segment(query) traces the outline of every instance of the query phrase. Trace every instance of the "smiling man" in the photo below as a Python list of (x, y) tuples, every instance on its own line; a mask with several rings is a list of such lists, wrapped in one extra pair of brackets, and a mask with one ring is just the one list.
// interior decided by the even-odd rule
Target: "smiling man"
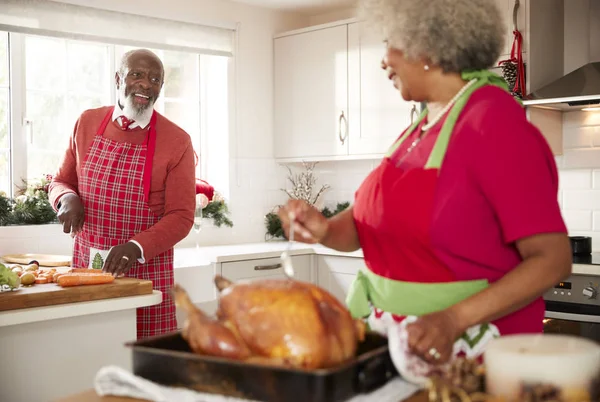
[(128, 52), (123, 56), (120, 69), (115, 75), (118, 98), (117, 104), (84, 111), (77, 121), (67, 149), (49, 189), (50, 200), (65, 231), (75, 237), (72, 266), (77, 267), (102, 268), (105, 272), (153, 281), (153, 288), (163, 292), (163, 301), (160, 305), (142, 308), (137, 311), (137, 339), (176, 330), (175, 306), (169, 292), (173, 284), (173, 246), (189, 233), (193, 224), (195, 204), (195, 170), (194, 153), (189, 135), (175, 124), (154, 110), (154, 105), (160, 94), (164, 81), (164, 69), (161, 60), (149, 50), (140, 49)]

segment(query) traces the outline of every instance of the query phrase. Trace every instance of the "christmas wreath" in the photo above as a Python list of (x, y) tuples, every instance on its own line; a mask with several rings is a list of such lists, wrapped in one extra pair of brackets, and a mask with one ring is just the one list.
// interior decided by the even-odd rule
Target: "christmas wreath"
[(0, 226), (17, 225), (37, 225), (53, 223), (57, 222), (56, 214), (51, 205), (48, 198), (48, 189), (49, 185), (52, 180), (52, 175), (47, 174), (40, 179), (31, 183), (24, 181), (22, 186), (18, 188), (15, 199), (9, 197), (4, 193), (0, 191)]
[(229, 217), (229, 210), (225, 200), (219, 192), (215, 190), (213, 186), (206, 181), (201, 179), (196, 179), (196, 209), (201, 209), (203, 218), (211, 219), (216, 227), (220, 227), (224, 225), (229, 227), (233, 227), (233, 223)]

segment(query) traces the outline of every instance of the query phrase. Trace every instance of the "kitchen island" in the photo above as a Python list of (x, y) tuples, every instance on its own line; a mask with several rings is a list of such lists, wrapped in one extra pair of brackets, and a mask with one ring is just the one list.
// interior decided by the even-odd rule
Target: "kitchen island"
[[(148, 294), (124, 296), (35, 307), (13, 309), (0, 312), (0, 354), (2, 360), (0, 374), (1, 400), (13, 402), (46, 402), (88, 389), (99, 369), (110, 364), (118, 365), (126, 369), (131, 369), (131, 355), (125, 343), (136, 339), (136, 308), (159, 304), (162, 300), (162, 293), (150, 288)], [(8, 295), (0, 293), (0, 301)], [(98, 287), (107, 285), (92, 285)]]

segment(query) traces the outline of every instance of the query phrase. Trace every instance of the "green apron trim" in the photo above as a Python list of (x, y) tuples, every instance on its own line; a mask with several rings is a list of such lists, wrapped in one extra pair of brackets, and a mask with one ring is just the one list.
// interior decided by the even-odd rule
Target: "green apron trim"
[(400, 146), (404, 141), (416, 128), (421, 122), (427, 114), (427, 109), (424, 109), (421, 113), (416, 120), (396, 142), (390, 147), (385, 157), (390, 157)]
[[(462, 79), (466, 81), (477, 80), (456, 102), (451, 109), (444, 123), (431, 153), (425, 166), (426, 169), (439, 169), (443, 161), (453, 129), (464, 107), (467, 103), (471, 95), (478, 89), (486, 85), (492, 85), (497, 86), (509, 92), (507, 83), (501, 76), (487, 70), (466, 71), (461, 74)], [(390, 157), (416, 128), (428, 114), (428, 109), (424, 109), (417, 119), (395, 143), (390, 148), (385, 156)]]
[(377, 308), (390, 313), (401, 316), (413, 315), (418, 316), (443, 310), (485, 289), (489, 285), (487, 280), (462, 281), (441, 283), (418, 283), (393, 280), (378, 275), (367, 269), (359, 271), (349, 290), (346, 300), (347, 305), (354, 318), (363, 318), (371, 315), (371, 304)]
[(476, 335), (472, 338), (465, 332), (461, 337), (469, 346), (473, 350), (478, 343), (479, 343), (486, 333), (490, 328), (490, 326), (488, 323), (484, 323), (480, 325), (478, 334)]

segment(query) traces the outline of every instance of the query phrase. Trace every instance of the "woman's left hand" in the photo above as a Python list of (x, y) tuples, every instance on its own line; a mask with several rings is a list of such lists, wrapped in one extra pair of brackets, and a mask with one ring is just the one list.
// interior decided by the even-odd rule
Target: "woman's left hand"
[(452, 355), (454, 342), (461, 336), (465, 329), (460, 328), (458, 317), (452, 311), (448, 309), (419, 317), (414, 323), (409, 324), (406, 328), (408, 335), (408, 345), (411, 351), (426, 361), (433, 364), (442, 364), (448, 362)]

